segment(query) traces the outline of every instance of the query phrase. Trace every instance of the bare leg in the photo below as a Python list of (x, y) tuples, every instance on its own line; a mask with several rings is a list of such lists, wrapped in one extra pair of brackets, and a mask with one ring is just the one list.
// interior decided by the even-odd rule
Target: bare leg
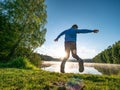
[(73, 58), (77, 59), (79, 66), (79, 72), (83, 72), (84, 70), (84, 64), (83, 66), (84, 63), (82, 59), (77, 55), (76, 49), (72, 49), (74, 50), (71, 50)]
[(60, 72), (65, 73), (64, 68), (65, 70), (65, 64), (67, 60), (68, 59), (64, 59), (61, 64)]
[(66, 55), (63, 60), (61, 64), (60, 71), (60, 72), (65, 73), (64, 68), (65, 70), (65, 64), (68, 59), (70, 54), (70, 50), (69, 43), (67, 42), (65, 42), (65, 49)]

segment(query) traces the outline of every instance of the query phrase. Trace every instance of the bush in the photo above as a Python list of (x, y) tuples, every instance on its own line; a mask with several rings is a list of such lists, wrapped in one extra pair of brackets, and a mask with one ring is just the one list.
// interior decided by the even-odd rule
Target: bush
[(32, 53), (29, 57), (30, 62), (37, 67), (41, 67), (42, 63), (42, 57), (37, 53)]
[(39, 69), (33, 65), (27, 58), (23, 57), (18, 57), (9, 62), (5, 64), (6, 63), (2, 63), (1, 62), (0, 67), (5, 67), (14, 68), (27, 69)]

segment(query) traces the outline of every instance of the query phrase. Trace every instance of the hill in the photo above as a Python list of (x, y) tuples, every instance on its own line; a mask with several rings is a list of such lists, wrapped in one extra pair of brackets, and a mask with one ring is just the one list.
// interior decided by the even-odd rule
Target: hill
[(55, 58), (51, 56), (47, 55), (40, 54), (41, 59), (44, 61), (59, 61), (60, 59), (59, 58)]
[(93, 58), (93, 61), (99, 63), (109, 63), (116, 64), (120, 64), (120, 41), (117, 42), (111, 46), (107, 46), (109, 47), (97, 55)]
[[(42, 60), (45, 61), (61, 61), (61, 59), (59, 58), (55, 58), (51, 56), (47, 55), (39, 54)], [(83, 59), (85, 63), (86, 62), (93, 62), (93, 60), (91, 59)], [(67, 61), (72, 62), (76, 62), (78, 61), (74, 59), (70, 59)]]

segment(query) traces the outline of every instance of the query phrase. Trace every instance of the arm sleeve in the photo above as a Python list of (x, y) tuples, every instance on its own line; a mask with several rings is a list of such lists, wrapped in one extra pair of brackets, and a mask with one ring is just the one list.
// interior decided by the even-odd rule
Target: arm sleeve
[(62, 35), (64, 35), (65, 34), (65, 31), (61, 32), (57, 37), (58, 40)]
[(89, 33), (93, 32), (93, 30), (85, 29), (80, 29), (76, 30), (77, 32), (78, 33)]

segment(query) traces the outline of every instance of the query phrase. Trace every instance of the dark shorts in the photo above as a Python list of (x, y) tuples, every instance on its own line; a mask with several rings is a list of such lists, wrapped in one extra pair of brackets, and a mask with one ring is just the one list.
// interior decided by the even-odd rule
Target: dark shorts
[(68, 41), (66, 41), (65, 44), (65, 50), (71, 50), (69, 51), (73, 50), (76, 50), (76, 42)]
[(68, 41), (66, 42), (65, 43), (65, 49), (66, 55), (65, 59), (68, 59), (70, 55), (70, 51), (71, 53), (73, 58), (76, 58), (78, 60), (81, 58), (77, 55), (76, 42)]

